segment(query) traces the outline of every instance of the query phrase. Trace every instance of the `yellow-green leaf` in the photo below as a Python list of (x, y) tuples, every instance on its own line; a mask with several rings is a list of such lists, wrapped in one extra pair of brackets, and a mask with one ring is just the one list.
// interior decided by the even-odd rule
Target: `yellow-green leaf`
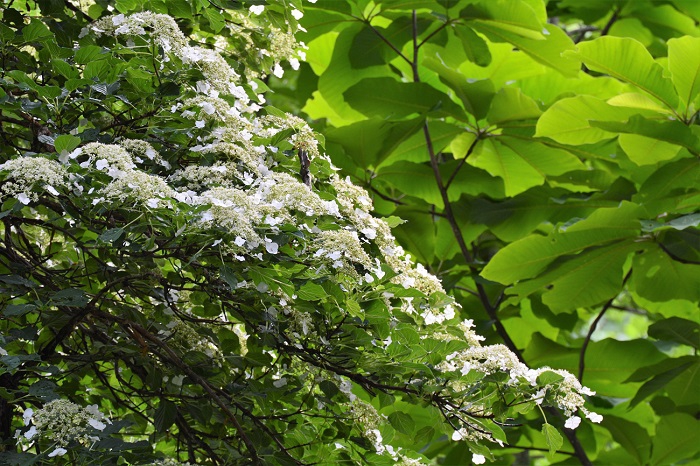
[(629, 83), (648, 93), (665, 104), (669, 108), (674, 109), (678, 103), (678, 96), (670, 79), (663, 76), (663, 68), (658, 64), (654, 60), (643, 44), (633, 39), (608, 36), (604, 36), (591, 41), (580, 43), (577, 52), (568, 52), (564, 54), (578, 56), (591, 70), (604, 73)]

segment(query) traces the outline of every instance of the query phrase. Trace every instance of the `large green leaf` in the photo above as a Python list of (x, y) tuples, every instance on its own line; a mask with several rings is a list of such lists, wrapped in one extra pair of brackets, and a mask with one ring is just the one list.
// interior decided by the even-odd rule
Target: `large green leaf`
[(651, 337), (661, 340), (665, 340), (691, 346), (700, 350), (700, 325), (699, 323), (677, 317), (672, 317), (655, 323), (650, 326), (648, 332)]
[(387, 77), (366, 78), (346, 90), (343, 95), (350, 106), (370, 117), (399, 118), (415, 114), (431, 113), (438, 116), (452, 116), (459, 119), (465, 119), (464, 112), (446, 95), (426, 83), (418, 82), (400, 82), (395, 79)]
[(536, 102), (531, 98), (527, 96), (518, 88), (502, 88), (494, 97), (492, 101), (487, 115), (487, 119), (490, 124), (500, 124), (516, 120), (525, 120), (538, 118), (542, 113)]
[(544, 222), (548, 222), (554, 224), (567, 221), (575, 217), (584, 217), (599, 207), (611, 207), (619, 204), (618, 200), (592, 199), (584, 201), (573, 199), (566, 200), (564, 191), (543, 186), (531, 189), (517, 196), (501, 201), (494, 201), (484, 198), (474, 199), (470, 221), (481, 224), (487, 225), (494, 234), (503, 241), (510, 242), (517, 240), (529, 234)]
[(634, 258), (634, 265), (633, 282), (635, 291), (641, 296), (652, 301), (663, 301), (673, 299), (681, 299), (696, 300), (700, 299), (700, 265), (687, 264), (676, 261), (660, 248), (653, 248)]
[(471, 23), (475, 29), (499, 41), (509, 42), (538, 62), (552, 68), (569, 77), (576, 77), (580, 69), (580, 62), (573, 57), (562, 56), (563, 52), (573, 49), (574, 45), (568, 35), (558, 27), (553, 25), (547, 25), (541, 30), (547, 34), (545, 40), (524, 37), (513, 32), (507, 28), (503, 28), (500, 23), (488, 22), (479, 20)]
[(525, 191), (530, 188), (543, 184), (548, 175), (556, 175), (583, 168), (583, 164), (569, 152), (548, 147), (542, 144), (531, 142), (509, 137), (501, 137), (482, 141), (477, 145), (473, 156), (470, 160), (471, 164), (503, 179), (506, 190), (506, 195), (513, 196)]
[(458, 23), (453, 26), (454, 34), (460, 39), (464, 53), (470, 61), (480, 66), (486, 66), (490, 64), (491, 60), (491, 55), (486, 41), (476, 34), (473, 29), (465, 25)]
[(496, 253), (480, 275), (490, 280), (505, 284), (511, 284), (520, 280), (536, 276), (558, 257), (576, 253), (586, 248), (609, 243), (613, 241), (636, 236), (641, 228), (637, 219), (640, 211), (637, 205), (624, 203), (618, 208), (606, 208), (598, 210), (586, 219), (575, 224), (564, 231), (556, 231), (547, 236), (531, 235), (508, 245)]
[(537, 40), (542, 38), (543, 19), (527, 2), (503, 0), (493, 0), (486, 2), (481, 2), (475, 5), (470, 5), (460, 13), (460, 17), (477, 20), (473, 23), (488, 25), (493, 28), (515, 35)]
[(663, 75), (663, 68), (655, 62), (643, 44), (633, 39), (608, 36), (604, 36), (591, 41), (582, 42), (578, 46), (576, 55), (592, 70), (604, 73), (629, 83), (650, 94), (662, 102), (672, 110), (678, 105), (678, 97), (671, 81)]
[(667, 416), (663, 416), (657, 425), (655, 435), (653, 438), (653, 450), (650, 464), (654, 466), (668, 465), (680, 460), (690, 458), (700, 450), (700, 445), (697, 441), (700, 436), (700, 425), (695, 418), (687, 414), (681, 413), (675, 413)]
[(352, 154), (356, 162), (363, 168), (379, 166), (386, 157), (399, 147), (402, 142), (418, 132), (423, 125), (423, 118), (418, 118), (404, 121), (392, 122), (377, 118), (357, 122), (350, 125), (331, 130), (326, 133), (326, 141), (341, 144), (348, 154)]
[[(560, 267), (546, 274), (546, 290), (542, 296), (542, 300), (553, 312), (558, 313), (600, 304), (614, 297), (619, 293), (623, 280), (623, 266), (630, 254), (641, 248), (637, 244), (629, 242), (621, 242), (590, 252), (586, 251), (573, 258)], [(541, 281), (541, 277), (533, 281)]]
[(443, 204), (441, 196), (437, 186), (433, 172), (430, 166), (426, 164), (420, 164), (403, 161), (399, 161), (385, 166), (378, 170), (376, 177), (378, 180), (388, 182), (400, 190), (408, 195), (417, 197), (424, 200), (429, 203), (442, 208)]
[(602, 426), (606, 428), (612, 435), (614, 440), (627, 450), (638, 465), (642, 466), (646, 465), (651, 452), (651, 438), (645, 429), (638, 424), (616, 416), (606, 414), (602, 422)]
[[(685, 147), (695, 154), (700, 154), (700, 138), (693, 129), (676, 120), (653, 120), (640, 115), (635, 115), (630, 117), (627, 122), (603, 121), (590, 121), (591, 126), (615, 133), (632, 133), (678, 145)], [(593, 118), (590, 120), (599, 120)]]
[(680, 97), (681, 101), (687, 109), (694, 100), (700, 91), (700, 56), (697, 52), (700, 48), (700, 38), (687, 36), (679, 38), (675, 38), (668, 41), (668, 65), (673, 83)]
[[(398, 161), (425, 162), (430, 160), (429, 154), (426, 143), (425, 135), (423, 131), (416, 131), (409, 137), (404, 140), (388, 155), (380, 154), (380, 159), (384, 159), (376, 166), (380, 166)], [(473, 133), (466, 133), (463, 127), (437, 120), (430, 120), (428, 123), (429, 130), (434, 151), (438, 153), (442, 151), (459, 135)]]
[(677, 378), (673, 380), (667, 385), (666, 390), (668, 396), (672, 398), (677, 406), (693, 406), (696, 410), (700, 405), (700, 397), (697, 396), (700, 391), (700, 360), (696, 357), (695, 363), (691, 366)]
[(630, 159), (638, 165), (651, 165), (670, 160), (676, 157), (681, 149), (680, 146), (656, 139), (636, 134), (630, 134), (626, 133), (619, 135), (618, 140), (620, 145)]
[(614, 138), (616, 134), (615, 130), (605, 130), (601, 128), (592, 126), (589, 122), (593, 120), (612, 121), (624, 121), (637, 112), (635, 109), (613, 106), (595, 97), (583, 95), (574, 97), (561, 99), (544, 112), (537, 123), (535, 137), (547, 137), (564, 144), (578, 145), (595, 143), (602, 140)]
[(472, 115), (478, 120), (485, 116), (495, 93), (493, 83), (489, 80), (474, 80), (468, 79), (466, 75), (459, 71), (454, 69), (440, 59), (431, 57), (423, 60), (423, 65), (427, 68), (437, 73), (441, 81), (452, 90), (461, 101), (465, 110)]

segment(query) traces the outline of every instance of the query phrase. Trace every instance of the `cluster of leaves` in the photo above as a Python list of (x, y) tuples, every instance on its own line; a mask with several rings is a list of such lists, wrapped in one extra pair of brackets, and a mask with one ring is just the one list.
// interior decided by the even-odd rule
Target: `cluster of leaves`
[[(335, 163), (375, 196), (376, 211), (409, 221), (395, 230), (398, 240), (437, 275), (491, 342), (502, 341), (528, 365), (567, 368), (598, 393), (591, 401), (606, 416), (602, 423), (572, 431), (556, 459), (565, 464), (680, 464), (700, 458), (698, 416), (700, 412), (700, 305), (700, 192), (700, 129), (697, 124), (700, 105), (700, 6), (692, 0), (559, 0), (443, 0), (319, 1), (306, 10), (301, 37), (309, 46), (308, 57), (297, 78), (274, 83), (277, 102), (303, 109), (326, 135), (326, 146)], [(548, 446), (539, 432), (540, 420), (532, 416), (523, 428), (509, 430), (505, 462), (535, 458)], [(436, 441), (427, 452), (448, 464), (462, 463), (462, 447)]]
[[(368, 193), (339, 177), (305, 121), (265, 104), (266, 76), (287, 62), (295, 68), (299, 51), (290, 41), (303, 12), (300, 2), (278, 1), (243, 9), (238, 2), (102, 0), (94, 3), (28, 2), (1, 11), (0, 152), (0, 314), (0, 427), (2, 464), (175, 464), (179, 461), (214, 464), (302, 464), (317, 463), (424, 464), (444, 455), (446, 444), (461, 462), (492, 457), (488, 447), (512, 442), (501, 427), (507, 422), (538, 423), (551, 455), (562, 446), (556, 416), (546, 417), (543, 408), (562, 409), (572, 429), (580, 423), (579, 412), (599, 423), (600, 416), (583, 408), (585, 390), (570, 373), (544, 368), (530, 370), (505, 345), (482, 345), (463, 312), (433, 275), (411, 261), (389, 231), (398, 219), (373, 217)], [(364, 120), (366, 134), (388, 144), (420, 127), (430, 142), (431, 122), (463, 132), (471, 118), (458, 103), (447, 100), (412, 119), (406, 107), (397, 106), (391, 120)], [(411, 69), (417, 80), (396, 96), (414, 109), (417, 94), (428, 98), (446, 90), (436, 77), (435, 87), (418, 81), (420, 67), (404, 53), (397, 69)], [(400, 83), (390, 75), (370, 81), (378, 100)], [(363, 96), (360, 110), (376, 116), (386, 107)], [(453, 220), (450, 197), (433, 203)], [(531, 108), (525, 94), (507, 91), (501, 100), (515, 98)], [(495, 122), (509, 120), (502, 107), (487, 114)], [(476, 271), (479, 256), (473, 255), (462, 271)], [(485, 132), (468, 143), (470, 152), (491, 133)], [(409, 35), (418, 51), (415, 13)], [(344, 128), (328, 132), (337, 147)], [(439, 175), (442, 162), (431, 151), (432, 166)], [(376, 147), (357, 162), (380, 155)], [(448, 74), (449, 67), (435, 62), (434, 66)], [(453, 280), (455, 290), (470, 285)], [(344, 94), (366, 92), (358, 86)], [(477, 285), (482, 298), (490, 291)]]

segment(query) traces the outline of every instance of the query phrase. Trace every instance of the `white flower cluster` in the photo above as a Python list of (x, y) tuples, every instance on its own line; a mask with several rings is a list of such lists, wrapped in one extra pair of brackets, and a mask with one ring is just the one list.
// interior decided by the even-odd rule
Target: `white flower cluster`
[(198, 67), (202, 72), (211, 86), (221, 92), (229, 92), (236, 84), (239, 76), (220, 54), (211, 50), (197, 46), (189, 46), (186, 38), (177, 25), (173, 18), (167, 15), (146, 11), (128, 16), (120, 14), (102, 18), (93, 24), (92, 29), (97, 35), (105, 34), (115, 36), (138, 36), (145, 35), (148, 29), (151, 37), (162, 49), (165, 54), (164, 62), (169, 61), (168, 53), (174, 54), (185, 64), (191, 64)]
[(25, 205), (38, 200), (38, 195), (35, 191), (37, 185), (55, 196), (59, 195), (57, 189), (64, 189), (69, 187), (67, 170), (56, 161), (41, 157), (19, 157), (0, 164), (0, 171), (8, 171), (0, 195), (0, 200), (6, 195), (14, 197)]
[[(461, 325), (465, 332), (465, 337), (472, 347), (450, 354), (436, 367), (441, 371), (454, 373), (458, 372), (463, 376), (475, 372), (481, 375), (487, 375), (506, 372), (511, 376), (506, 385), (519, 386), (522, 391), (528, 387), (536, 387), (538, 377), (545, 372), (551, 372), (558, 375), (561, 379), (543, 386), (530, 399), (540, 405), (546, 397), (569, 417), (564, 427), (575, 429), (582, 420), (574, 414), (580, 410), (593, 422), (600, 422), (603, 417), (584, 408), (584, 395), (593, 396), (595, 392), (581, 385), (577, 378), (565, 370), (552, 369), (548, 367), (531, 369), (519, 361), (516, 355), (503, 345), (480, 346), (479, 341), (484, 338), (475, 335), (471, 329), (473, 325), (471, 321), (465, 321)], [(474, 440), (495, 440), (477, 431), (464, 428), (454, 432), (453, 440), (469, 439)], [(449, 384), (456, 391), (462, 391), (469, 388), (465, 383), (457, 379)]]
[(183, 463), (173, 459), (169, 458), (161, 460), (160, 459), (145, 466), (195, 466), (188, 462)]
[(363, 267), (367, 270), (371, 270), (372, 266), (372, 261), (370, 257), (364, 249), (356, 232), (347, 230), (330, 230), (318, 232), (314, 246), (315, 250), (314, 257), (318, 259), (322, 262), (330, 266), (332, 270), (340, 271), (352, 277), (359, 278), (360, 276), (355, 268), (355, 264)]
[(61, 456), (67, 452), (66, 447), (75, 442), (88, 446), (99, 440), (99, 437), (93, 434), (94, 431), (103, 431), (111, 421), (102, 414), (96, 405), (91, 405), (84, 408), (67, 400), (57, 399), (47, 403), (41, 408), (35, 411), (31, 408), (26, 409), (23, 414), (24, 426), (32, 426), (23, 433), (19, 430), (14, 433), (19, 442), (30, 441), (39, 437), (44, 437), (54, 442), (57, 447), (49, 456)]
[(222, 367), (224, 363), (224, 359), (220, 349), (211, 341), (197, 332), (191, 324), (177, 317), (173, 316), (168, 325), (168, 330), (163, 330), (159, 332), (162, 336), (169, 338), (175, 346), (187, 351), (193, 350), (198, 351), (207, 355), (216, 366)]

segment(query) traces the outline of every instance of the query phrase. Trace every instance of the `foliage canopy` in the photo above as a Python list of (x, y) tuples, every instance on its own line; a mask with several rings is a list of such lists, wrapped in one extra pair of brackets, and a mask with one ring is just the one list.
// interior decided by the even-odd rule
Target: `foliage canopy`
[(665, 465), (698, 459), (700, 268), (698, 196), (700, 141), (696, 123), (700, 90), (700, 11), (692, 1), (393, 0), (373, 1), (228, 1), (101, 0), (9, 4), (2, 12), (0, 226), (0, 409), (1, 461), (8, 464), (447, 464), (527, 462)]

